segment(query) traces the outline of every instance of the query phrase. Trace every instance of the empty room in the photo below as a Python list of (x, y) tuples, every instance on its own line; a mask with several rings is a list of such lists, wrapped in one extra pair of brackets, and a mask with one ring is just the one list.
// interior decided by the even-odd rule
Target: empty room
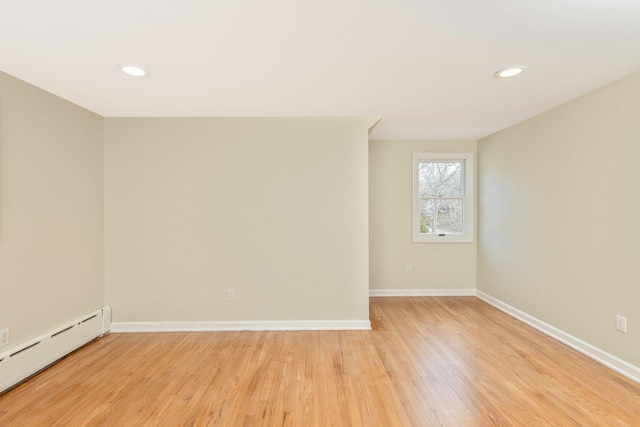
[(0, 5), (0, 426), (640, 426), (640, 200), (640, 1), (588, 2), (572, 0), (400, 1), (127, 1), (95, 2), (34, 0)]

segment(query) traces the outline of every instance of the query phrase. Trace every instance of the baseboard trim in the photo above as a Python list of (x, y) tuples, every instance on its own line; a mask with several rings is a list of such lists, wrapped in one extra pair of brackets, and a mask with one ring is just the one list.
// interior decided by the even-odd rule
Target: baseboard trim
[(400, 297), (423, 296), (476, 296), (476, 289), (369, 289), (369, 297)]
[(370, 321), (351, 320), (308, 320), (304, 321), (213, 321), (191, 322), (115, 322), (111, 323), (111, 333), (156, 332), (182, 332), (205, 331), (288, 331), (323, 330), (371, 330), (371, 325)]
[(625, 361), (557, 328), (542, 321), (483, 292), (478, 290), (476, 293), (477, 297), (500, 310), (541, 332), (557, 340), (625, 376), (639, 383), (640, 383), (640, 368)]

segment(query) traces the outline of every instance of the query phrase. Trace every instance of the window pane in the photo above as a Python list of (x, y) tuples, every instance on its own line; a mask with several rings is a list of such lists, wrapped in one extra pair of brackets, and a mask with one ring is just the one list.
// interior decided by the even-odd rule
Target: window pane
[(433, 199), (428, 200), (422, 199), (420, 209), (420, 233), (433, 233), (433, 211), (434, 213), (433, 205), (434, 207)]
[(435, 220), (435, 228), (434, 233), (443, 234), (454, 234), (463, 232), (463, 201), (460, 199), (432, 199), (435, 206), (436, 217)]
[(422, 161), (418, 163), (419, 193), (419, 197), (463, 197), (462, 176), (463, 161), (452, 162)]

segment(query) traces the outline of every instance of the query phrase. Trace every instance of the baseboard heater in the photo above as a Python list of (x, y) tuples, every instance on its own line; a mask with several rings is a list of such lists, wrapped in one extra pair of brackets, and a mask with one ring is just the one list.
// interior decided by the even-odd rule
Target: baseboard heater
[(34, 374), (40, 371), (68, 354), (98, 337), (102, 336), (110, 330), (111, 320), (111, 310), (108, 305), (76, 320), (60, 326), (45, 334), (14, 347), (0, 354), (0, 394)]

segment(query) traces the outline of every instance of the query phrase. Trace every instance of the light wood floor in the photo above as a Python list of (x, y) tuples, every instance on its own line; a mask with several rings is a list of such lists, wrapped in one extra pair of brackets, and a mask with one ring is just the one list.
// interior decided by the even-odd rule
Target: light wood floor
[(110, 334), (69, 356), (55, 366), (0, 397), (0, 426), (74, 426), (95, 425), (118, 426), (187, 426), (198, 425), (235, 426), (486, 426), (493, 425), (516, 426), (558, 425), (563, 426), (640, 426), (640, 386), (472, 297), (425, 297), (417, 298), (371, 298), (372, 331), (176, 333), (136, 334)]

